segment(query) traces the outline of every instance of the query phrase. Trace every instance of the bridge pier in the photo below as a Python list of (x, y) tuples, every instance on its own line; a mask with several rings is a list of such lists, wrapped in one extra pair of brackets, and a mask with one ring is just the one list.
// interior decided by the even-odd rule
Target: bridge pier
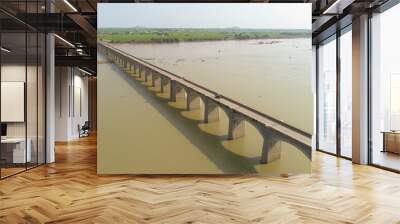
[(229, 120), (228, 135), (228, 139), (231, 140), (239, 138), (244, 136), (245, 132), (245, 121), (242, 115), (239, 114), (232, 110), (229, 112), (228, 113)]
[(200, 107), (200, 98), (198, 94), (194, 91), (188, 88), (186, 88), (187, 98), (186, 96), (186, 101), (187, 109), (188, 111), (201, 108)]
[(175, 102), (176, 102), (176, 86), (177, 84), (175, 80), (170, 80), (170, 101)]
[(139, 65), (139, 70), (140, 68), (139, 73), (139, 78), (143, 78), (143, 74), (144, 68), (142, 65)]
[(150, 70), (149, 69), (145, 69), (144, 77), (146, 84), (148, 81), (148, 77), (150, 74)]
[(134, 72), (134, 64), (132, 61), (130, 64), (130, 68), (129, 69), (131, 73), (132, 76)]
[(260, 162), (262, 164), (266, 164), (273, 161), (278, 160), (281, 158), (281, 141), (278, 140), (277, 136), (272, 133), (272, 132), (265, 129), (262, 133), (263, 137), (263, 141), (262, 152)]
[(138, 71), (139, 67), (137, 63), (135, 63), (134, 66), (134, 71), (135, 75), (138, 75), (139, 71), (138, 73), (139, 69)]
[(215, 102), (211, 100), (207, 97), (201, 97), (203, 98), (204, 106), (204, 123), (219, 121), (219, 106)]
[(132, 73), (132, 62), (130, 61), (128, 61), (128, 68), (127, 69), (129, 73)]
[(163, 76), (161, 76), (161, 81), (160, 85), (161, 93), (164, 93), (164, 87), (167, 85), (169, 84), (167, 83), (171, 81), (167, 78)]
[(160, 78), (158, 74), (156, 72), (152, 71), (152, 77), (151, 75), (152, 79), (151, 77), (152, 81), (151, 79), (152, 83), (151, 86), (154, 87), (156, 86), (156, 81), (159, 77)]
[(174, 102), (176, 102), (177, 95), (183, 91), (184, 89), (177, 81), (173, 80), (171, 80), (170, 83), (170, 100)]

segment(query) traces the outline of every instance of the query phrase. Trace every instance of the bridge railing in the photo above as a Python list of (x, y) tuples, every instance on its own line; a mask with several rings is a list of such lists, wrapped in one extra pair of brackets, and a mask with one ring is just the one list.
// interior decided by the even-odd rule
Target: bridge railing
[(172, 76), (178, 80), (182, 80), (203, 90), (213, 94), (218, 97), (237, 105), (256, 114), (272, 121), (273, 122), (285, 127), (291, 130), (311, 139), (312, 135), (309, 133), (305, 131), (288, 124), (282, 121), (271, 116), (261, 112), (230, 98), (220, 94), (219, 93), (207, 88), (203, 86), (186, 79), (182, 76), (180, 76), (164, 69), (152, 64), (129, 53), (123, 51), (114, 47), (107, 43), (98, 42), (102, 45), (107, 48), (109, 48), (137, 62), (142, 64), (150, 69), (153, 67), (166, 73), (170, 76)]

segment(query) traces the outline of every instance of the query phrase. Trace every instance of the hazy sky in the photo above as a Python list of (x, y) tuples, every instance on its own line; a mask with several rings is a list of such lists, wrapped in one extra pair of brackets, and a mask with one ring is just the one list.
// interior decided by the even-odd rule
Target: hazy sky
[(311, 4), (291, 4), (285, 3), (281, 4), (249, 3), (167, 3), (98, 3), (98, 27), (102, 28), (107, 27), (133, 27), (138, 26), (160, 28), (222, 28), (229, 27), (252, 28), (291, 29), (311, 29)]

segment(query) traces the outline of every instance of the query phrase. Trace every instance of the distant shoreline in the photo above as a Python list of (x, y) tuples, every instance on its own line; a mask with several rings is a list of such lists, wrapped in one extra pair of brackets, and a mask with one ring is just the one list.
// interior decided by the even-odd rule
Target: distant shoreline
[[(203, 40), (187, 41), (167, 42), (110, 42), (106, 40), (100, 40), (111, 44), (170, 44), (189, 43), (193, 43), (200, 42), (198, 43), (205, 42), (214, 42), (233, 41), (251, 41), (249, 40), (255, 41), (259, 40), (260, 41), (270, 40), (271, 41), (277, 40), (294, 39), (305, 39), (308, 37), (283, 37), (279, 38), (269, 38), (245, 39), (231, 39), (211, 40)], [(276, 44), (281, 42), (283, 41), (277, 41), (279, 42), (267, 43), (262, 43), (265, 44)], [(259, 45), (259, 43), (254, 43), (254, 45)]]
[(147, 28), (139, 29), (138, 28), (132, 29), (118, 29), (107, 29), (99, 30), (98, 37), (99, 40), (111, 43), (169, 43), (192, 42), (217, 41), (238, 40), (252, 40), (283, 39), (306, 38), (311, 38), (310, 32), (301, 30), (280, 30), (240, 29), (145, 29)]

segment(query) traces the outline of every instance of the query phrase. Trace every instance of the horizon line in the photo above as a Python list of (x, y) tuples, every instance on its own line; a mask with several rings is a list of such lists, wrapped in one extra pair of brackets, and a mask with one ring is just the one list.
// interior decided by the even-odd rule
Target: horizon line
[(100, 28), (117, 28), (121, 29), (138, 28), (159, 29), (233, 29), (262, 29), (281, 30), (293, 30), (297, 29), (306, 30), (311, 30), (311, 28), (255, 28), (237, 27), (234, 26), (230, 27), (195, 27), (197, 28), (191, 27), (154, 27), (138, 26), (135, 26), (131, 27), (97, 27)]

